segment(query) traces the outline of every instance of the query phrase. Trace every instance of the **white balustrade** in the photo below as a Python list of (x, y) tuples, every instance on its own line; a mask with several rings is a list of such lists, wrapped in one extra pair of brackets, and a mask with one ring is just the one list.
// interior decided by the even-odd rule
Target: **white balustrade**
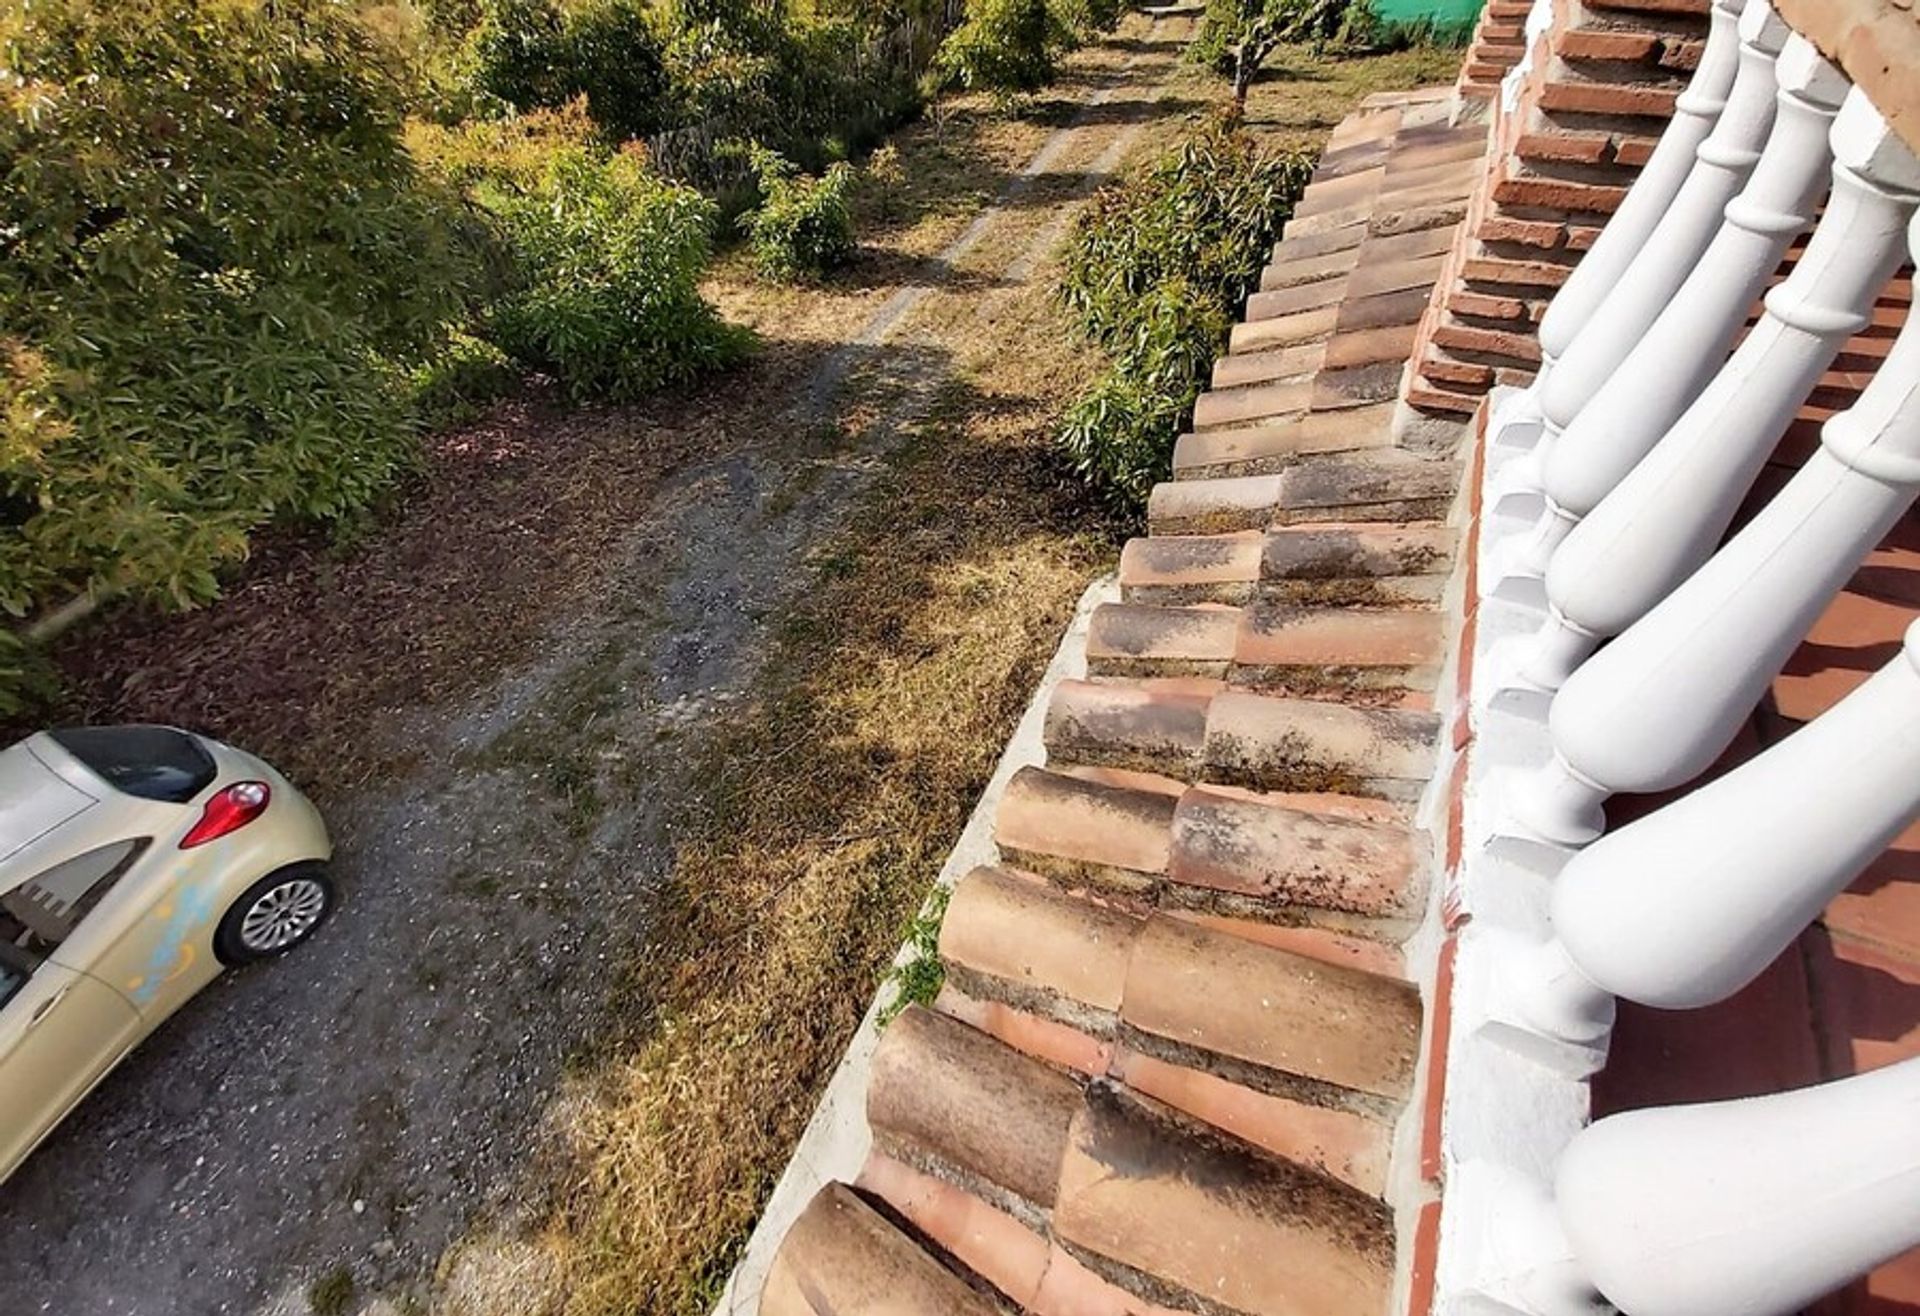
[(1550, 938), (1522, 961), (1515, 974), (1517, 1016), (1549, 1047), (1559, 1044), (1580, 1064), (1596, 1061), (1614, 996), (1665, 1009), (1698, 1008), (1725, 999), (1758, 976), (1891, 841), (1920, 816), (1920, 622), (1913, 624), (1897, 657), (1820, 717), (1723, 776), (1593, 843), (1570, 859), (1552, 885)]
[(1783, 1093), (1741, 1100), (1641, 1110), (1604, 1118), (1575, 1136), (1556, 1165), (1554, 1207), (1573, 1265), (1614, 1307), (1633, 1316), (1787, 1316), (1920, 1243), (1920, 1060), (1910, 1060), (1860, 1075)]
[(1759, 161), (1741, 192), (1727, 206), (1718, 232), (1680, 288), (1599, 392), (1582, 408), (1542, 459), (1542, 486), (1551, 514), (1542, 518), (1514, 569), (1540, 576), (1564, 532), (1588, 513), (1642, 460), (1724, 363), (1734, 338), (1794, 238), (1808, 227), (1831, 182), (1832, 157), (1828, 137), (1850, 83), (1804, 37), (1790, 36), (1774, 66), (1778, 90), (1775, 122)]
[(1906, 253), (1905, 229), (1920, 201), (1920, 164), (1861, 93), (1851, 92), (1833, 126), (1834, 183), (1825, 212), (1793, 273), (1765, 297), (1765, 314), (1714, 379), (1647, 455), (1558, 546), (1544, 576), (1550, 615), (1519, 668), (1519, 684), (1538, 691), (1556, 691), (1602, 639), (1619, 634), (1666, 596), (1709, 557), (1801, 404), (1848, 338), (1869, 322), (1875, 298)]
[(1766, 0), (1747, 0), (1739, 21), (1740, 44), (1737, 73), (1724, 107), (1699, 149), (1687, 177), (1641, 247), (1588, 318), (1538, 390), (1543, 427), (1531, 453), (1508, 466), (1494, 500), (1496, 513), (1530, 520), (1537, 513), (1543, 461), (1563, 431), (1603, 385), (1672, 299), (1722, 224), (1725, 208), (1756, 166), (1774, 121), (1777, 101), (1774, 62), (1790, 32)]
[[(1707, 769), (1728, 745), (1802, 638), (1865, 557), (1920, 495), (1920, 322), (1909, 319), (1855, 405), (1825, 423), (1821, 446), (1780, 493), (1702, 567), (1641, 619), (1578, 668), (1553, 700), (1549, 719), (1555, 755), (1517, 791), (1512, 813), (1521, 830), (1555, 844), (1577, 846), (1600, 835), (1599, 805), (1613, 792), (1647, 793), (1677, 788)], [(1909, 239), (1920, 248), (1920, 219), (1914, 220)]]
[(1555, 365), (1639, 253), (1689, 175), (1698, 150), (1724, 109), (1739, 63), (1738, 17), (1744, 0), (1715, 0), (1709, 12), (1709, 33), (1695, 72), (1675, 103), (1674, 114), (1622, 202), (1551, 301), (1537, 331), (1543, 362), (1530, 387), (1516, 394), (1492, 425), (1490, 441), (1497, 446), (1531, 445), (1538, 432), (1540, 394)]

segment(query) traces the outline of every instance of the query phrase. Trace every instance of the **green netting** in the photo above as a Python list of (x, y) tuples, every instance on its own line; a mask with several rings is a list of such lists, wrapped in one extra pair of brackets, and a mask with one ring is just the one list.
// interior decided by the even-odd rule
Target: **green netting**
[(1469, 26), (1477, 17), (1481, 6), (1480, 0), (1375, 0), (1374, 11), (1381, 21), (1397, 25), (1431, 24), (1437, 27)]

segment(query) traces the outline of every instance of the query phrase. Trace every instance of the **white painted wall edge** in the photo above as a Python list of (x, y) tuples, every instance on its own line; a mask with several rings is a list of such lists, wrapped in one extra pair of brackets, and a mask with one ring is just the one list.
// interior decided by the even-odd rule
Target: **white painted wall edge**
[[(897, 993), (891, 978), (883, 981), (772, 1192), (744, 1252), (714, 1310), (714, 1316), (757, 1316), (760, 1294), (775, 1253), (786, 1232), (821, 1187), (834, 1180), (853, 1181), (866, 1161), (872, 1139), (864, 1117), (870, 1061), (879, 1037), (878, 1018)], [(995, 811), (1009, 781), (1020, 768), (1045, 762), (1043, 734), (1046, 709), (1056, 685), (1086, 675), (1086, 644), (1091, 614), (1098, 605), (1120, 598), (1117, 577), (1110, 573), (1093, 582), (1081, 596), (1068, 628), (968, 821), (935, 882), (935, 888), (951, 888), (968, 870), (999, 860), (992, 837)], [(896, 966), (912, 958), (912, 947), (903, 944), (894, 961)]]

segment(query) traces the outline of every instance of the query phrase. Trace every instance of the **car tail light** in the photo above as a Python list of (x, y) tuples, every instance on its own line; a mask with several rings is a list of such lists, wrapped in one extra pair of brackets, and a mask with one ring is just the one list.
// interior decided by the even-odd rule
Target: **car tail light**
[(223, 788), (208, 801), (199, 820), (178, 844), (181, 849), (192, 848), (224, 836), (248, 824), (265, 811), (270, 799), (270, 789), (264, 782), (246, 781)]

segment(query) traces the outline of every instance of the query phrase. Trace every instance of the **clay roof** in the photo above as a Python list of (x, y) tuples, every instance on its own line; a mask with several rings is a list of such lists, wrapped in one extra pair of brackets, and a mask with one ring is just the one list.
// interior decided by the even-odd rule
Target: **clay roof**
[(1175, 458), (1175, 479), (1153, 493), (1150, 536), (1126, 546), (1121, 598), (1092, 617), (1085, 678), (1058, 686), (1045, 721), (1046, 764), (1019, 772), (997, 808), (998, 865), (974, 870), (955, 887), (938, 942), (947, 982), (933, 1008), (910, 1007), (880, 1037), (866, 1099), (875, 1152), (856, 1184), (825, 1189), (784, 1241), (760, 1308), (769, 1316), (838, 1312), (1237, 1313), (1337, 1316), (1387, 1311), (1401, 1247), (1388, 1175), (1395, 1126), (1413, 1095), (1424, 1011), (1399, 947), (1426, 910), (1434, 845), (1412, 818), (1441, 753), (1434, 694), (1451, 640), (1441, 604), (1457, 546), (1447, 520), (1460, 475), (1449, 456), (1396, 443), (1392, 423), (1415, 330), (1482, 166), (1484, 128), (1452, 126), (1449, 90), (1373, 99), (1338, 128)]
[(1910, 148), (1920, 153), (1920, 90), (1914, 83), (1913, 70), (1920, 65), (1920, 20), (1913, 14), (1911, 0), (1777, 0), (1776, 7), (1783, 20), (1808, 38), (1870, 96), (1876, 106)]

